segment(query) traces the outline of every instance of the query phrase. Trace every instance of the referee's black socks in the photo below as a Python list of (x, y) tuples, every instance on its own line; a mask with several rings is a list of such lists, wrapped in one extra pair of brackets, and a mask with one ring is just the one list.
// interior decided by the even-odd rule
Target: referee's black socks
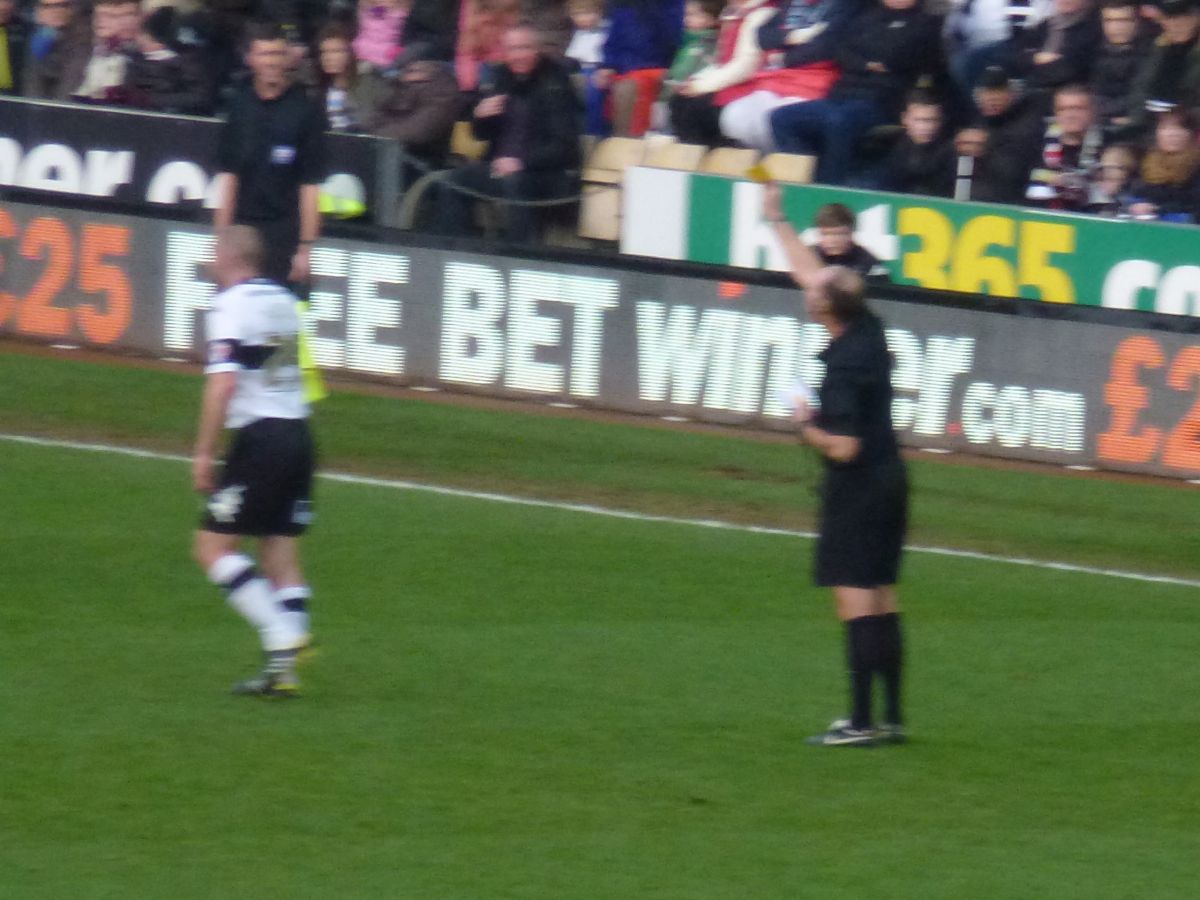
[(879, 655), (878, 668), (883, 678), (885, 695), (885, 722), (897, 725), (903, 724), (901, 705), (901, 691), (903, 656), (903, 640), (899, 613), (891, 613), (873, 617), (877, 622)]
[(903, 644), (899, 613), (855, 617), (847, 621), (847, 656), (851, 693), (851, 722), (854, 729), (868, 729), (872, 727), (871, 709), (873, 676), (878, 672), (883, 683), (884, 693), (884, 721), (889, 724), (902, 725), (901, 691), (903, 656)]
[(846, 621), (847, 657), (851, 698), (851, 727), (857, 730), (869, 730), (872, 726), (871, 708), (872, 694), (872, 678), (875, 668), (875, 659), (877, 655), (875, 648), (877, 628), (872, 620), (879, 617), (865, 616)]

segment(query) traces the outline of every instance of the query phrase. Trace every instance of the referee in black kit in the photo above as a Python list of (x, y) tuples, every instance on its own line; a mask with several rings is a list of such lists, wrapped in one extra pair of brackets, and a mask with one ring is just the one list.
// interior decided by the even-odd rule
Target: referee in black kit
[(291, 79), (289, 54), (291, 49), (283, 29), (272, 22), (251, 22), (245, 32), (245, 60), (252, 78), (233, 98), (218, 147), (219, 189), (214, 225), (219, 228), (233, 224), (251, 225), (261, 233), (266, 250), (262, 275), (280, 284), (302, 285), (309, 280), (310, 250), (320, 231), (319, 187), (324, 178), (325, 160), (324, 141), (325, 119), (323, 111)]
[[(826, 732), (809, 739), (809, 743), (827, 746), (868, 746), (879, 742), (900, 743), (906, 738), (901, 711), (902, 642), (896, 588), (907, 517), (907, 477), (891, 421), (891, 359), (880, 320), (866, 307), (863, 277), (842, 266), (824, 266), (816, 253), (804, 244), (783, 214), (779, 186), (770, 182), (765, 188), (764, 212), (785, 251), (794, 281), (803, 289), (805, 308), (811, 321), (827, 326), (832, 341), (820, 356), (827, 370), (814, 404), (798, 397), (795, 414), (802, 438), (822, 455), (825, 467), (816, 555), (815, 583), (833, 590), (839, 618), (846, 624), (852, 716), (834, 721)], [(885, 697), (884, 721), (876, 730), (872, 716), (872, 687), (876, 674), (882, 679)]]

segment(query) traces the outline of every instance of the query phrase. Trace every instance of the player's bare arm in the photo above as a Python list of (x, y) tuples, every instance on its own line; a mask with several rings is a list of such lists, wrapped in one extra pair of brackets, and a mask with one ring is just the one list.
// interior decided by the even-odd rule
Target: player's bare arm
[(216, 449), (223, 430), (228, 406), (237, 385), (236, 372), (217, 372), (206, 376), (196, 440), (193, 451), (192, 466), (193, 489), (205, 494), (215, 488), (214, 470)]
[(301, 185), (299, 201), (300, 209), (300, 243), (294, 256), (289, 279), (294, 283), (306, 282), (310, 273), (310, 250), (319, 235), (320, 227), (319, 192), (320, 186), (315, 184)]

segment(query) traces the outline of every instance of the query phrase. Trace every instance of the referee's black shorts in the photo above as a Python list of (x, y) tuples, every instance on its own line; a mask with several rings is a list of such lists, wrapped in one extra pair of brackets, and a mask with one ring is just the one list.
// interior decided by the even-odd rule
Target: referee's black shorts
[(313, 520), (312, 491), (315, 466), (315, 450), (307, 419), (259, 419), (236, 432), (223, 465), (217, 487), (207, 501), (201, 525), (203, 530), (226, 534), (253, 536), (299, 536)]
[(818, 586), (871, 588), (895, 584), (898, 580), (901, 557), (907, 526), (907, 478), (903, 461), (895, 461), (879, 465), (828, 469), (822, 491), (820, 528), (816, 548), (815, 582)]

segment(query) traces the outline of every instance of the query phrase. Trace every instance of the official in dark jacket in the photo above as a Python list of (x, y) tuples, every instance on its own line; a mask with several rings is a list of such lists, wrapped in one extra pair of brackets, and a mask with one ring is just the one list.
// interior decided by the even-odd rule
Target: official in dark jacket
[(504, 39), (505, 62), (497, 69), (494, 91), (475, 106), (472, 123), (476, 138), (490, 142), (485, 162), (455, 170), (439, 187), (439, 226), (445, 234), (467, 234), (476, 193), (503, 200), (504, 238), (514, 242), (527, 242), (535, 236), (538, 218), (528, 201), (568, 197), (577, 191), (580, 162), (580, 103), (565, 69), (541, 55), (537, 31), (524, 24), (509, 28)]

